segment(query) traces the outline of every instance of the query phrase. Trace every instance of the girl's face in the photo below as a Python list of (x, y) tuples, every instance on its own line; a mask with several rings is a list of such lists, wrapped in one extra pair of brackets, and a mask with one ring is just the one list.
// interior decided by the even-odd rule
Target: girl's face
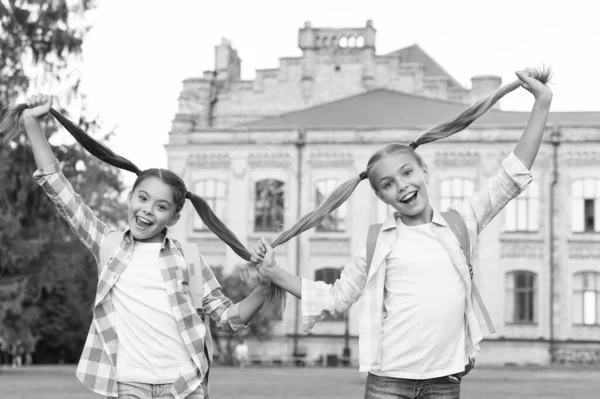
[(134, 238), (139, 241), (148, 242), (161, 242), (162, 238), (161, 234), (164, 228), (172, 226), (178, 221), (180, 215), (177, 211), (173, 198), (172, 188), (156, 177), (152, 176), (146, 178), (136, 186), (134, 190), (129, 194), (128, 201), (128, 221), (131, 232)]
[(380, 199), (391, 206), (401, 214), (402, 221), (407, 225), (417, 225), (431, 222), (433, 212), (428, 195), (428, 172), (426, 167), (421, 167), (412, 155), (408, 153), (394, 153), (385, 156), (374, 164), (369, 174), (372, 184), (376, 189), (376, 193)]

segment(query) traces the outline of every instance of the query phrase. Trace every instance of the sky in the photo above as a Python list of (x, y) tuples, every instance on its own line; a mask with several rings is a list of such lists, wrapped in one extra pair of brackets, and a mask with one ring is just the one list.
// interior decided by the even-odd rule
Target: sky
[[(87, 98), (89, 111), (101, 117), (104, 131), (114, 130), (115, 134), (110, 143), (112, 149), (135, 162), (140, 168), (167, 167), (165, 146), (177, 107), (183, 79), (202, 76), (203, 71), (214, 68), (214, 48), (224, 37), (230, 40), (242, 60), (242, 79), (254, 79), (255, 69), (278, 67), (280, 57), (301, 56), (297, 44), (298, 29), (308, 20), (316, 27), (363, 27), (369, 18), (377, 31), (376, 54), (384, 54), (416, 43), (465, 87), (470, 88), (470, 78), (475, 75), (492, 74), (501, 76), (504, 84), (515, 79), (514, 70), (546, 64), (554, 68), (552, 111), (600, 111), (600, 79), (594, 77), (600, 68), (600, 27), (594, 1), (572, 0), (496, 0), (424, 0), (414, 1), (368, 0), (252, 0), (213, 1), (201, 0), (97, 0), (97, 8), (87, 16), (92, 28), (84, 39), (81, 89)], [(502, 109), (526, 111), (532, 108), (533, 96), (522, 90), (510, 94), (502, 102)]]

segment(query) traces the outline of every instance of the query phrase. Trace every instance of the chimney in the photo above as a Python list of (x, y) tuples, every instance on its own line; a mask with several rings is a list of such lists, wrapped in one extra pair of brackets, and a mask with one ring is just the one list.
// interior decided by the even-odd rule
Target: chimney
[(238, 55), (236, 50), (232, 48), (231, 42), (223, 37), (221, 44), (215, 47), (215, 69), (217, 72), (217, 80), (226, 80), (230, 81), (235, 80), (239, 80), (241, 76), (241, 60)]
[[(478, 75), (471, 78), (472, 85), (470, 98), (472, 103), (477, 101), (487, 96), (493, 92), (500, 88), (502, 81), (500, 77), (496, 75)], [(495, 109), (499, 109), (500, 100), (492, 107)]]

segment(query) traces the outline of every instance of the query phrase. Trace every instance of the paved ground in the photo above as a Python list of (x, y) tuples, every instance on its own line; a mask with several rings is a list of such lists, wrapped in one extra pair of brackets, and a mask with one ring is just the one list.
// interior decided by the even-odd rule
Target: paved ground
[[(309, 399), (334, 399), (363, 398), (365, 377), (352, 368), (249, 368), (245, 369), (216, 367), (211, 372), (211, 396), (216, 399), (238, 399), (242, 398), (257, 399), (270, 398)], [(600, 367), (598, 368), (562, 368), (558, 369), (536, 368), (478, 368), (465, 378), (461, 387), (461, 399), (556, 399), (560, 398), (579, 399), (600, 399)], [(75, 379), (73, 366), (38, 366), (21, 369), (10, 369), (4, 368), (0, 370), (0, 399), (97, 399), (102, 397), (88, 390)]]

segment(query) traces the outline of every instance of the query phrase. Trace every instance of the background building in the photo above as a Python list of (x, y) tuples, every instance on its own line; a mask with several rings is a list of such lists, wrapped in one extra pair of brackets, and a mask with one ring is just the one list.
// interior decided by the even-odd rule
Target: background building
[[(340, 184), (363, 171), (371, 154), (389, 142), (410, 143), (420, 132), (464, 109), (467, 104), (488, 94), (502, 85), (497, 76), (473, 76), (471, 89), (464, 88), (416, 44), (381, 56), (375, 53), (376, 31), (369, 20), (364, 28), (314, 28), (308, 23), (299, 30), (298, 43), (303, 56), (280, 58), (280, 68), (257, 70), (255, 80), (240, 80), (240, 57), (226, 39), (215, 48), (215, 70), (206, 72), (202, 78), (185, 79), (167, 147), (170, 168), (184, 178), (187, 185), (209, 202), (213, 209), (243, 242), (254, 243), (261, 235), (272, 239), (283, 226), (289, 227)], [(600, 112), (552, 112), (537, 160), (532, 170), (534, 182), (483, 231), (476, 256), (475, 277), (499, 333), (486, 337), (479, 362), (489, 364), (571, 362), (600, 363)], [(528, 120), (529, 112), (506, 112), (497, 108), (487, 113), (464, 132), (418, 149), (431, 170), (430, 193), (434, 206), (439, 210), (484, 186), (516, 144)], [(340, 270), (364, 244), (369, 224), (382, 221), (389, 212), (363, 181), (348, 202), (320, 226), (276, 250), (278, 263), (293, 273), (307, 278), (334, 281)], [(283, 358), (302, 353), (310, 360), (320, 356), (349, 354), (356, 363), (359, 304), (346, 317), (320, 322), (310, 336), (302, 333), (298, 302), (291, 295), (283, 318), (275, 323), (273, 340), (251, 346), (252, 354)], [(232, 269), (242, 261), (205, 227), (188, 205), (174, 231), (188, 241), (196, 242), (210, 263)]]

